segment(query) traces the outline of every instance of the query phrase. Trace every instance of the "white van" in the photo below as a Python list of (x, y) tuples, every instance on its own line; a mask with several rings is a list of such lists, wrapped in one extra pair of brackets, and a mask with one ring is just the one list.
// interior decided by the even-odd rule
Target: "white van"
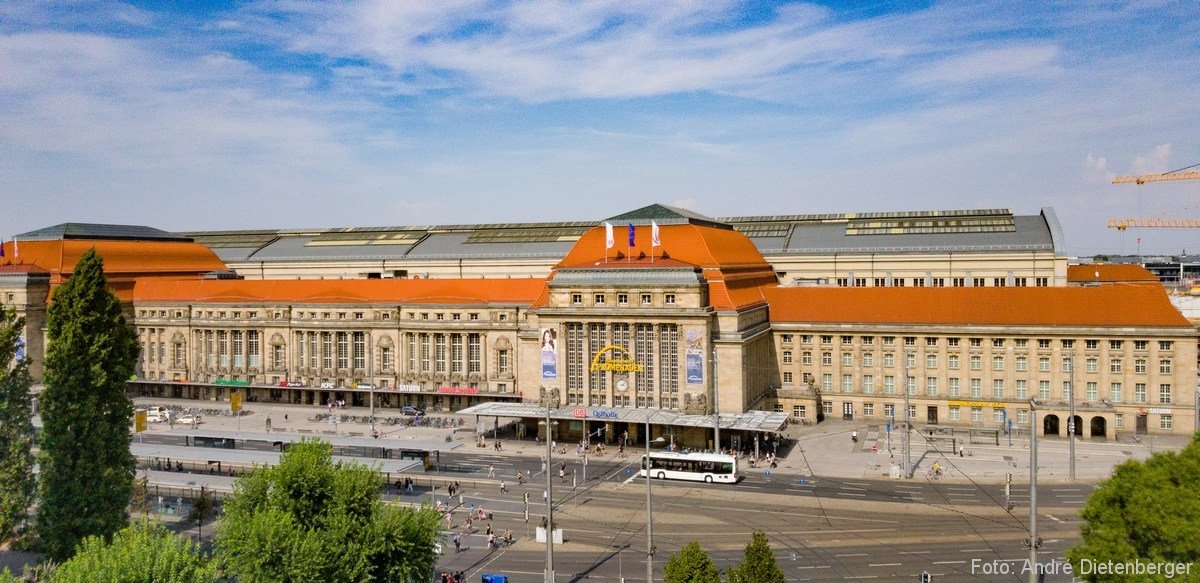
[(166, 423), (169, 419), (169, 410), (164, 406), (151, 406), (146, 408), (147, 414), (147, 423)]

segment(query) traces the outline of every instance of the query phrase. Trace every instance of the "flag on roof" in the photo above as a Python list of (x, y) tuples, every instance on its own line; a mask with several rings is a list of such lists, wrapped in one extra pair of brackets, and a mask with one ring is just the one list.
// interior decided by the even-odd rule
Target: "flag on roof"
[(660, 233), (659, 227), (654, 220), (651, 223), (651, 241), (652, 247), (661, 246)]
[(633, 224), (628, 224), (628, 246), (631, 247), (635, 246), (635, 228)]
[(615, 243), (613, 227), (612, 223), (605, 222), (606, 240), (606, 249), (610, 249), (614, 247)]

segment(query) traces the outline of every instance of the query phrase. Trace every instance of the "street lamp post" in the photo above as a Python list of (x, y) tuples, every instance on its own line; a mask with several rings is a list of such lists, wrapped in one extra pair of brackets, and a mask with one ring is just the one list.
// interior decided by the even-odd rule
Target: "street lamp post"
[(1076, 465), (1075, 442), (1076, 431), (1075, 422), (1075, 377), (1073, 356), (1068, 356), (1066, 360), (1069, 370), (1069, 381), (1070, 391), (1068, 395), (1069, 411), (1069, 417), (1067, 425), (1069, 436), (1069, 480), (1074, 482), (1076, 478)]
[(1037, 424), (1035, 401), (1032, 398), (1029, 402), (1031, 419), (1030, 424), (1030, 490), (1029, 494), (1030, 502), (1030, 514), (1029, 521), (1030, 537), (1028, 543), (1030, 553), (1029, 558), (1029, 583), (1037, 583), (1039, 578), (1037, 551), (1039, 546), (1037, 531)]
[(369, 394), (370, 406), (369, 410), (370, 422), (370, 428), (372, 437), (375, 437), (375, 427), (374, 404), (375, 404), (374, 395), (375, 386), (373, 382), (369, 386)]
[(909, 397), (911, 376), (908, 363), (910, 354), (907, 350), (904, 354), (904, 359), (905, 377), (903, 390), (904, 394), (904, 411), (905, 427), (903, 443), (903, 454), (905, 466), (905, 477), (909, 479), (913, 478), (913, 470), (911, 460), (910, 436), (911, 422), (909, 411)]
[(545, 423), (546, 431), (545, 441), (546, 445), (546, 513), (547, 519), (546, 534), (546, 568), (545, 583), (554, 583), (555, 579), (554, 570), (553, 537), (554, 524), (553, 513), (553, 503), (551, 471), (552, 467), (552, 442), (551, 435), (552, 431), (551, 410), (547, 403)]
[(713, 414), (714, 416), (714, 453), (721, 453), (720, 440), (719, 402), (718, 393), (717, 364), (717, 350), (714, 342), (711, 361), (712, 377)]
[[(646, 473), (647, 518), (646, 579), (647, 583), (653, 583), (653, 558), (655, 551), (653, 543), (652, 518), (651, 470), (650, 455), (650, 423), (652, 414), (647, 416), (645, 424), (645, 451), (644, 466)], [(660, 442), (664, 440), (660, 436), (656, 441)]]

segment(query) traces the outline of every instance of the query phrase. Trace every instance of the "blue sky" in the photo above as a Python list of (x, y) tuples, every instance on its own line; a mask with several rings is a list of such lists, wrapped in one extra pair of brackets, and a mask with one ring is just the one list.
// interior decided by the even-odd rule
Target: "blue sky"
[(672, 204), (713, 216), (1009, 207), (1021, 215), (1056, 208), (1070, 255), (1129, 252), (1157, 253), (1200, 252), (1200, 232), (1162, 229), (1120, 233), (1105, 228), (1109, 216), (1200, 218), (1200, 182), (1113, 186), (1113, 175), (1165, 171), (1200, 162), (1200, 6), (1194, 2), (938, 3), (866, 2), (497, 2), (484, 0), (288, 2), (9, 2), (0, 9), (0, 237), (68, 221), (143, 224), (171, 230), (390, 225), (602, 219), (652, 202)]

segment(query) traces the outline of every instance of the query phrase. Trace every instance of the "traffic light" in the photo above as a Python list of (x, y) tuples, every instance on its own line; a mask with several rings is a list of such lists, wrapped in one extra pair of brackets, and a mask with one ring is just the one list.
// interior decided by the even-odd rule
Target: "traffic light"
[(931, 574), (924, 570), (920, 575), (920, 583), (932, 583), (932, 578)]

